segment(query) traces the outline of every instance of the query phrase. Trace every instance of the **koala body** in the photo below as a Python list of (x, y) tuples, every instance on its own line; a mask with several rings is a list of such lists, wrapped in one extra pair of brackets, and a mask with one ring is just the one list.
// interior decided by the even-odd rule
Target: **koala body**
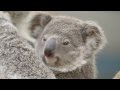
[(73, 17), (63, 16), (51, 16), (49, 15), (50, 20), (49, 21), (45, 26), (44, 24), (44, 29), (41, 35), (38, 37), (36, 46), (35, 46), (38, 56), (42, 57), (42, 58), (44, 62), (54, 73), (56, 77), (56, 78), (61, 79), (92, 79), (96, 78), (96, 68), (95, 57), (98, 51), (103, 48), (104, 45), (105, 47), (106, 40), (103, 30), (101, 29), (99, 25), (92, 21), (83, 21), (79, 19)]
[(26, 40), (22, 38), (18, 35), (18, 31), (16, 27), (11, 22), (9, 17), (6, 17), (5, 13), (1, 12), (0, 13), (0, 79), (55, 79), (55, 77), (51, 70), (48, 69), (48, 67), (46, 67), (41, 59), (42, 58), (37, 57), (37, 56), (34, 49), (32, 48)]

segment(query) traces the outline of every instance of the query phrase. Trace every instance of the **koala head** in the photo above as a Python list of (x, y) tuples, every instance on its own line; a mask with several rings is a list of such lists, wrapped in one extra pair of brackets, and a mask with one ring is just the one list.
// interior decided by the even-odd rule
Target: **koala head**
[[(45, 64), (51, 69), (55, 71), (66, 72), (74, 70), (79, 67), (81, 67), (91, 60), (97, 52), (98, 51), (103, 48), (104, 44), (105, 46), (106, 39), (102, 30), (95, 22), (91, 21), (83, 21), (79, 19), (73, 17), (63, 16), (50, 16), (50, 15), (46, 17), (47, 18), (49, 17), (50, 20), (46, 23), (48, 24), (44, 24), (44, 26), (42, 34), (38, 37), (36, 47), (37, 52), (38, 56), (42, 57)], [(41, 24), (43, 22), (42, 20)], [(45, 19), (45, 17), (43, 18)]]

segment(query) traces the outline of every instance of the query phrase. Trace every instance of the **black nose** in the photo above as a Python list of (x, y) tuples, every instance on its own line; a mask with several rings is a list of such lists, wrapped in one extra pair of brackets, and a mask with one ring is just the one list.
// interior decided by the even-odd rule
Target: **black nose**
[(44, 51), (44, 55), (47, 57), (51, 57), (54, 56), (55, 46), (56, 48), (56, 43), (55, 39), (51, 39), (47, 41), (46, 42)]
[(44, 54), (46, 57), (51, 57), (55, 54), (54, 53), (53, 51), (49, 49), (45, 49)]

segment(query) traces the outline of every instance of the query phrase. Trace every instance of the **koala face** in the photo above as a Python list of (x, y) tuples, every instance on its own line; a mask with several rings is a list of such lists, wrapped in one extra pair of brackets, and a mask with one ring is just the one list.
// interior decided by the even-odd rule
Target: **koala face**
[(100, 47), (103, 42), (102, 38), (104, 37), (102, 32), (99, 29), (99, 27), (93, 25), (88, 22), (84, 22), (78, 19), (69, 17), (61, 16), (55, 16), (57, 17), (52, 17), (51, 21), (46, 25), (43, 32), (39, 37), (37, 41), (38, 41), (36, 46), (37, 52), (38, 55), (42, 57), (44, 62), (47, 66), (53, 70), (57, 71), (66, 72), (74, 70), (79, 67), (81, 67), (86, 64), (89, 60), (88, 58), (92, 57), (95, 53)]

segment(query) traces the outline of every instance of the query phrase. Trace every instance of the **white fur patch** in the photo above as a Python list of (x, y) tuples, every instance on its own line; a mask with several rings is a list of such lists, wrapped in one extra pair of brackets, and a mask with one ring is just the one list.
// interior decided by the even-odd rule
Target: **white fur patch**
[(83, 65), (87, 63), (87, 61), (83, 60), (79, 63), (81, 63), (81, 65)]
[(53, 66), (57, 60), (57, 58), (53, 57), (55, 58), (49, 58), (45, 57), (45, 59), (48, 65), (49, 65)]
[(1, 11), (0, 12), (0, 18), (4, 18), (10, 21), (11, 21), (11, 17), (10, 17), (9, 13)]
[(5, 66), (0, 66), (0, 79), (21, 79), (21, 76), (16, 74), (10, 74), (13, 72), (9, 72), (9, 74), (6, 74), (7, 67)]
[(76, 62), (73, 63), (69, 65), (60, 66), (58, 70), (58, 68), (50, 67), (49, 68), (53, 70), (63, 72), (67, 72), (72, 71), (78, 68), (79, 67), (81, 67), (87, 63), (87, 61), (83, 60), (83, 58), (82, 57), (78, 57), (76, 61)]
[(12, 79), (21, 79), (21, 76), (16, 74), (12, 75), (9, 75), (9, 78)]
[(0, 66), (0, 79), (5, 79), (5, 75), (6, 67), (4, 66)]

